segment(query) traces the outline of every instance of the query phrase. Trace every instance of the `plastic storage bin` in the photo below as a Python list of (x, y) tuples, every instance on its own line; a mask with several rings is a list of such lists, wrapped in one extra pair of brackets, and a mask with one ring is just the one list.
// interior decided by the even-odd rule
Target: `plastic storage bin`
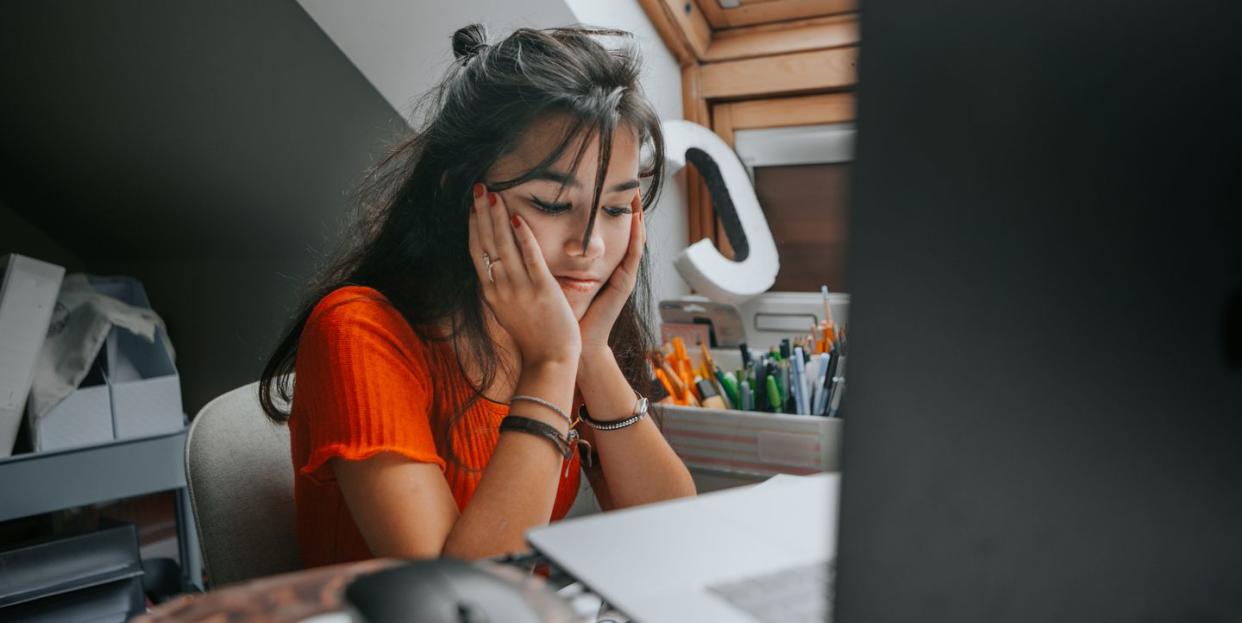
[(783, 474), (803, 475), (824, 472), (839, 471), (841, 439), (844, 419), (818, 416), (794, 415), (662, 405), (653, 405), (653, 409), (662, 419), (663, 432), (670, 445), (689, 467), (761, 477)]

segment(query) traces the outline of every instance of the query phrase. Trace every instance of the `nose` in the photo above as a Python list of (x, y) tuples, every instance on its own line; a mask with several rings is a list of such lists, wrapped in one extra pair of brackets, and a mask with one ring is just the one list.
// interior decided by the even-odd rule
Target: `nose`
[(582, 235), (588, 224), (588, 216), (584, 214), (575, 224), (564, 242), (564, 249), (567, 255), (587, 259), (595, 259), (603, 256), (605, 249), (605, 245), (602, 237), (599, 232), (599, 222), (598, 218), (591, 232), (585, 250), (582, 243), (583, 239)]

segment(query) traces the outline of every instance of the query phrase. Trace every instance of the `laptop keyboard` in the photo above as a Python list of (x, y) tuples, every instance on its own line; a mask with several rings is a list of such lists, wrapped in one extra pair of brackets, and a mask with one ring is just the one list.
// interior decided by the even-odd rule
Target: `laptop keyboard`
[(813, 622), (818, 623), (830, 620), (830, 610), (833, 572), (835, 565), (831, 563), (813, 563), (710, 586), (708, 590), (722, 597), (730, 603), (762, 622), (785, 623)]

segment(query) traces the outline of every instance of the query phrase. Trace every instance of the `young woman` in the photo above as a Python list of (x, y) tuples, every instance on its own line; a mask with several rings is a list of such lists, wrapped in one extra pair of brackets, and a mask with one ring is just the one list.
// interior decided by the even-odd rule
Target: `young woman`
[[(524, 549), (525, 530), (565, 516), (577, 493), (581, 460), (603, 509), (611, 509), (695, 494), (690, 475), (646, 412), (647, 290), (644, 214), (658, 196), (663, 169), (660, 122), (638, 85), (640, 62), (632, 47), (608, 49), (592, 38), (629, 33), (579, 29), (520, 30), (490, 46), (480, 25), (460, 29), (453, 35), (454, 67), (427, 99), (424, 125), (377, 165), (362, 188), (360, 224), (336, 263), (325, 270), (263, 372), (260, 398), (269, 417), (290, 423), (298, 537), (304, 564), (313, 566), (373, 557), (484, 557)], [(287, 413), (277, 403), (292, 400)]]

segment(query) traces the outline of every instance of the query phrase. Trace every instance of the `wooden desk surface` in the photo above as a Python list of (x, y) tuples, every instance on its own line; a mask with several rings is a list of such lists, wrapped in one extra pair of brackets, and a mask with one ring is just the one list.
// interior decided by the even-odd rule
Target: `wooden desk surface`
[(131, 620), (139, 623), (186, 622), (267, 621), (275, 623), (293, 623), (316, 615), (339, 611), (342, 607), (344, 589), (355, 577), (400, 564), (400, 560), (377, 559), (317, 568), (257, 579), (219, 588), (206, 593), (186, 595), (157, 606), (151, 612)]

